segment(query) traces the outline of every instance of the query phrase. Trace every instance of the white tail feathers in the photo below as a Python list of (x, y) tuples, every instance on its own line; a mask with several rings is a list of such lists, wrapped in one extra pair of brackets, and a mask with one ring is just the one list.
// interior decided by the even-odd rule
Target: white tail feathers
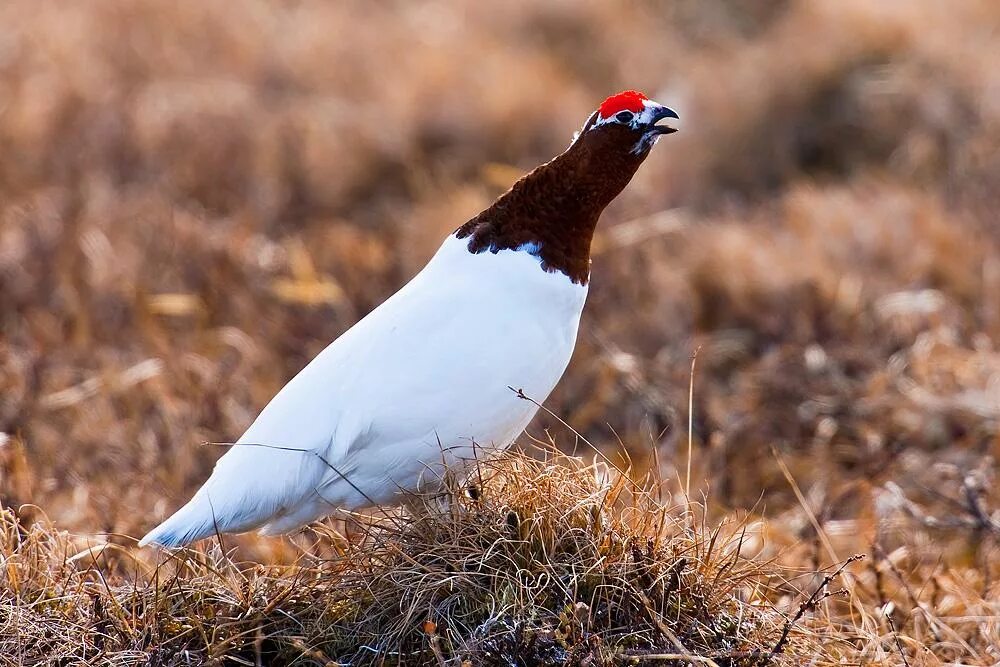
[(306, 502), (320, 483), (326, 468), (317, 458), (296, 451), (250, 446), (238, 446), (230, 449), (217, 463), (211, 476), (189, 502), (143, 538), (138, 546), (155, 545), (167, 548), (176, 548), (219, 533), (240, 533), (250, 531), (268, 523), (285, 519), (287, 514), (298, 516), (310, 509), (297, 525), (303, 524), (329, 512), (329, 507), (313, 508), (318, 502)]
[(140, 547), (154, 545), (164, 548), (178, 548), (219, 532), (226, 532), (226, 528), (216, 518), (207, 494), (198, 494), (166, 520), (143, 537), (138, 543)]

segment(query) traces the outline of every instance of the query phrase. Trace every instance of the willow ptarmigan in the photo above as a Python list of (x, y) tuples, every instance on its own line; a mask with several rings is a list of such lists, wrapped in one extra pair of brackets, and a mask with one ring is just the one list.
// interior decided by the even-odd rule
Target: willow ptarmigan
[(336, 511), (392, 502), (401, 491), (420, 488), (443, 461), (469, 459), (481, 448), (506, 448), (530, 422), (537, 408), (510, 389), (517, 388), (533, 400), (544, 401), (559, 380), (571, 358), (588, 289), (591, 238), (603, 209), (625, 188), (660, 136), (676, 131), (667, 123), (678, 114), (633, 90), (608, 97), (590, 117), (567, 150), (523, 177), (489, 207), (449, 236), (427, 265), (411, 281), (327, 347), (274, 397), (240, 439), (217, 463), (209, 479), (187, 504), (142, 539), (140, 545), (180, 546), (216, 533), (258, 530), (268, 535), (288, 532)]

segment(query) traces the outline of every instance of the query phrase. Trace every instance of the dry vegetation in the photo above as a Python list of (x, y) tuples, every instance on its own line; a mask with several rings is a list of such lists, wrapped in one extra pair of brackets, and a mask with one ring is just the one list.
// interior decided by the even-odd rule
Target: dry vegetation
[[(357, 652), (361, 635), (377, 636), (379, 652), (414, 651), (413, 660), (473, 660), (535, 647), (520, 660), (601, 664), (614, 652), (696, 653), (719, 660), (764, 661), (790, 615), (851, 553), (867, 553), (827, 588), (847, 590), (806, 609), (779, 661), (992, 664), (1000, 662), (1000, 491), (1000, 223), (1000, 5), (994, 2), (723, 1), (361, 3), (143, 0), (99, 3), (13, 0), (0, 6), (0, 502), (4, 508), (0, 602), (0, 661), (192, 664), (225, 654), (230, 661), (376, 659)], [(501, 473), (479, 504), (461, 494), (449, 504), (418, 504), (407, 527), (384, 520), (345, 541), (325, 528), (287, 540), (227, 539), (232, 559), (215, 544), (156, 569), (156, 555), (135, 551), (133, 539), (188, 497), (221, 452), (200, 442), (232, 440), (295, 370), (421, 267), (445, 234), (480, 210), (521, 172), (556, 153), (603, 95), (636, 86), (680, 110), (685, 128), (663, 142), (601, 224), (590, 299), (575, 360), (547, 406), (610, 456), (670, 481), (686, 477), (691, 356), (699, 349), (693, 401), (692, 496), (707, 496), (695, 527), (683, 522), (691, 504), (677, 481), (664, 488), (667, 521), (654, 525), (628, 508), (651, 500), (622, 480), (594, 481), (590, 469), (569, 461), (550, 471), (517, 457), (495, 465), (530, 467), (523, 489)], [(515, 575), (466, 541), (465, 529), (523, 556), (533, 577), (550, 574), (536, 601), (515, 586), (497, 609), (458, 608), (444, 581), (473, 606), (484, 586), (464, 564), (478, 563), (507, 586)], [(553, 573), (588, 565), (606, 547), (601, 592), (563, 598)], [(549, 415), (530, 430), (571, 450), (578, 437)], [(626, 601), (634, 647), (598, 601)], [(502, 531), (517, 508), (542, 518), (517, 540)], [(579, 518), (606, 493), (618, 494), (601, 517)], [(558, 525), (591, 532), (586, 546)], [(733, 526), (707, 549), (716, 524)], [(638, 583), (632, 572), (649, 566), (651, 580)], [(563, 490), (582, 493), (577, 507)]]
[[(185, 664), (184, 652), (199, 659), (222, 657), (236, 664), (287, 664), (291, 662), (422, 664), (630, 664), (633, 656), (676, 654), (702, 656), (721, 664), (758, 665), (778, 655), (800, 657), (814, 642), (798, 627), (782, 642), (785, 620), (770, 607), (760, 568), (738, 552), (745, 537), (696, 525), (693, 511), (682, 520), (657, 500), (655, 485), (639, 486), (605, 467), (561, 456), (545, 461), (516, 454), (477, 466), (470, 485), (450, 482), (444, 495), (412, 499), (408, 511), (359, 518), (344, 535), (322, 526), (317, 529), (318, 542), (291, 567), (245, 568), (228, 559), (222, 539), (204, 552), (180, 552), (157, 568), (121, 547), (84, 548), (40, 522), (23, 534), (12, 513), (2, 517), (10, 596), (4, 609), (20, 631), (0, 640), (1, 653), (21, 659), (43, 656), (61, 664), (77, 659), (116, 662), (139, 658), (158, 664)], [(131, 578), (129, 584), (110, 586), (98, 569)]]

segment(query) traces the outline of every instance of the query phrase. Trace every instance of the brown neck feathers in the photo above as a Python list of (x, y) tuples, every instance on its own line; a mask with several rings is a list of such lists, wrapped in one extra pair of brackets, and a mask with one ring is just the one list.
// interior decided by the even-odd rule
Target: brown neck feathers
[(585, 132), (566, 152), (533, 170), (517, 182), (488, 208), (459, 228), (455, 235), (460, 239), (469, 238), (469, 250), (474, 253), (495, 252), (507, 249), (528, 251), (540, 258), (543, 270), (564, 272), (574, 283), (587, 284), (590, 272), (590, 249), (595, 228), (602, 211), (626, 186), (648, 153), (634, 154), (631, 150), (637, 138), (630, 130), (617, 126), (602, 126)]

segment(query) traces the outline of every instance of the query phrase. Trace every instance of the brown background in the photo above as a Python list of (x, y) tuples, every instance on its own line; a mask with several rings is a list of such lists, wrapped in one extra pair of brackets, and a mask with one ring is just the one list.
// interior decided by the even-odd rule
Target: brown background
[[(220, 450), (199, 442), (235, 439), (274, 392), (324, 346), (418, 271), (446, 234), (479, 211), (520, 174), (562, 150), (590, 112), (609, 93), (634, 86), (680, 111), (684, 129), (663, 141), (599, 227), (590, 300), (573, 364), (547, 406), (608, 451), (628, 450), (638, 470), (650, 467), (654, 447), (666, 478), (685, 466), (691, 354), (700, 349), (694, 391), (694, 477), (717, 513), (753, 507), (800, 539), (812, 532), (770, 448), (778, 450), (817, 516), (845, 552), (875, 540), (923, 545), (929, 562), (944, 552), (956, 563), (983, 563), (982, 531), (922, 531), (909, 501), (934, 517), (965, 517), (963, 477), (992, 493), (1000, 444), (1000, 233), (996, 217), (1000, 186), (1000, 5), (994, 2), (447, 2), (22, 2), (0, 5), (0, 433), (0, 501), (30, 521), (44, 511), (61, 529), (141, 535), (203, 482)], [(530, 431), (571, 448), (572, 434), (541, 417)]]

